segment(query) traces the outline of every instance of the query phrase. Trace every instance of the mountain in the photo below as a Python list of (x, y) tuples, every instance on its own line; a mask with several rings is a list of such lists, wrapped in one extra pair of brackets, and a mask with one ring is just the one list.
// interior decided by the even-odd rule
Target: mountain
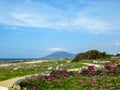
[(70, 58), (68, 59), (73, 58), (74, 58), (75, 54), (70, 53), (68, 52), (62, 51), (59, 51), (52, 53), (44, 57), (41, 58), (44, 59), (59, 59)]

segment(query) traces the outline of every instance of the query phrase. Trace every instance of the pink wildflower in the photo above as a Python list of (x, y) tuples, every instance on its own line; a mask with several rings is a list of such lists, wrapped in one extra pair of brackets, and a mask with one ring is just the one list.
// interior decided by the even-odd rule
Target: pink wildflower
[(116, 68), (117, 66), (115, 64), (111, 64), (111, 68)]
[(80, 83), (83, 83), (83, 80), (79, 80)]
[(96, 90), (93, 88), (91, 88), (91, 90)]
[(93, 78), (93, 82), (96, 82), (97, 80), (97, 78)]
[(33, 87), (32, 90), (37, 90), (36, 87)]
[(53, 79), (50, 77), (48, 77), (49, 82), (51, 80)]
[(112, 88), (111, 86), (109, 90), (112, 90)]
[(107, 69), (111, 69), (112, 68), (113, 69), (117, 67), (114, 63), (108, 62), (110, 63), (105, 63), (105, 66), (103, 66)]

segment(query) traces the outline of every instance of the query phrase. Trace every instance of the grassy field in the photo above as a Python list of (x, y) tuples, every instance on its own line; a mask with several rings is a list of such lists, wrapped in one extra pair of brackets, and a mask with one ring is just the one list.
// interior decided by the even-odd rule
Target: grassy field
[[(97, 64), (95, 65), (104, 65), (106, 61), (109, 61), (114, 64), (111, 64), (109, 65), (103, 69), (100, 69), (102, 71), (99, 71), (99, 69), (96, 71), (95, 72), (95, 68), (87, 66), (88, 65), (82, 64), (85, 63), (95, 64), (93, 61), (95, 60), (82, 60), (78, 62), (71, 62), (71, 60), (51, 60), (44, 62), (40, 62), (32, 63), (34, 62), (15, 63), (11, 64), (8, 66), (1, 66), (0, 69), (0, 81), (1, 81), (17, 77), (19, 77), (32, 74), (38, 74), (38, 76), (33, 76), (30, 78), (28, 78), (21, 84), (22, 88), (26, 88), (26, 90), (120, 90), (120, 63), (120, 59), (112, 59), (106, 60), (102, 59), (104, 60), (98, 60)], [(81, 72), (79, 71), (75, 71), (69, 72), (66, 70), (78, 68), (84, 67), (84, 68), (82, 74), (80, 74)], [(51, 75), (49, 76), (43, 75), (41, 76), (42, 73), (48, 73)], [(115, 65), (119, 65), (119, 66), (116, 67)], [(86, 67), (88, 68), (85, 68)], [(55, 70), (56, 69), (58, 70)]]
[(71, 60), (52, 60), (50, 61), (38, 63), (27, 63), (29, 64), (25, 63), (16, 63), (9, 66), (1, 67), (0, 68), (0, 81), (10, 79), (16, 77), (18, 77), (31, 74), (45, 73), (49, 72), (53, 70), (57, 67), (58, 68), (59, 66), (59, 69), (64, 69), (64, 70), (68, 69), (79, 68), (83, 66), (86, 66), (82, 64), (82, 60), (81, 62), (74, 62), (70, 63), (69, 61)]
[(78, 71), (69, 71), (71, 72), (64, 70), (54, 70), (48, 75), (41, 75), (33, 76), (29, 78), (27, 78), (19, 84), (23, 90), (23, 88), (26, 88), (28, 90), (120, 90), (120, 65), (115, 65), (117, 64), (110, 62), (108, 62), (104, 64), (104, 67), (102, 66), (97, 67), (93, 66), (89, 66), (85, 67)]

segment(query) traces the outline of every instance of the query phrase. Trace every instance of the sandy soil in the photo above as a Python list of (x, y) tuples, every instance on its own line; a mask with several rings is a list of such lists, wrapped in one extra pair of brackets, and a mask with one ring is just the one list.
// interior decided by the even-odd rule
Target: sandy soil
[(18, 77), (6, 80), (2, 81), (0, 81), (0, 86), (5, 87), (12, 87), (12, 86), (15, 82), (16, 81), (20, 79), (25, 79), (23, 78), (29, 77), (34, 75), (38, 75), (36, 74), (30, 74), (32, 75), (21, 76), (23, 77)]
[(82, 64), (90, 66), (96, 66), (97, 67), (101, 66), (101, 65), (88, 63), (82, 63)]
[(15, 78), (3, 81), (0, 81), (0, 86), (7, 87), (12, 87), (12, 86), (16, 80), (24, 78), (25, 77), (17, 77)]

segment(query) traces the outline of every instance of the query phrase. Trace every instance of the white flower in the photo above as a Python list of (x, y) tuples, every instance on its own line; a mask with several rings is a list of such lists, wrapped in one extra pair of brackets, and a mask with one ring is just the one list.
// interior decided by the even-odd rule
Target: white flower
[(50, 76), (50, 73), (48, 73), (44, 75), (49, 76)]
[(78, 72), (79, 74), (82, 70), (82, 68), (79, 68)]
[(44, 74), (48, 76), (50, 76), (50, 72), (48, 71), (47, 70)]

